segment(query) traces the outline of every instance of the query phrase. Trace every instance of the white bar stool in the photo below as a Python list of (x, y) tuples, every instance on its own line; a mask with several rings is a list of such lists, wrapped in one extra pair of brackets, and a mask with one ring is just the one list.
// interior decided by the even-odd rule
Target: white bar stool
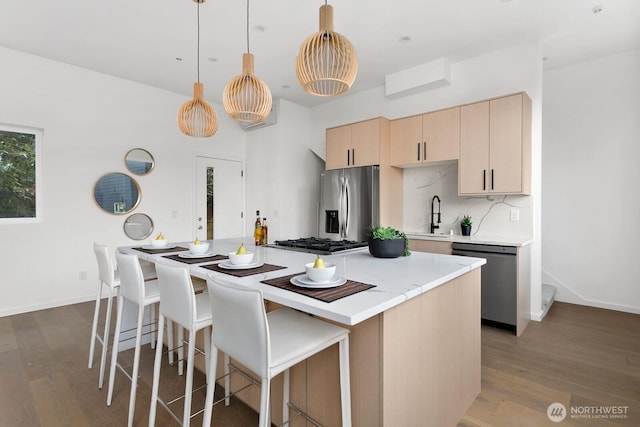
[[(162, 342), (165, 318), (178, 324), (180, 330), (185, 329), (189, 331), (187, 359), (187, 368), (182, 425), (189, 426), (191, 419), (191, 409), (196, 333), (201, 330), (207, 328), (204, 332), (205, 345), (204, 352), (206, 373), (209, 374), (211, 329), (212, 323), (211, 307), (208, 295), (205, 293), (195, 294), (193, 284), (187, 268), (156, 264), (158, 279), (160, 298), (158, 333), (158, 343)], [(181, 422), (168, 405), (178, 400), (178, 398), (166, 403), (158, 398), (162, 353), (162, 345), (157, 345), (155, 355), (152, 392), (149, 419), (149, 426), (154, 426), (158, 400), (178, 422)], [(180, 348), (182, 345), (182, 335), (180, 335)]]
[[(339, 344), (342, 427), (351, 427), (351, 409), (349, 363), (349, 330), (288, 308), (283, 308), (266, 313), (261, 291), (222, 281), (216, 277), (210, 277), (208, 283), (209, 295), (211, 300), (214, 328), (212, 336), (210, 369), (209, 378), (215, 378), (217, 352), (219, 349), (261, 377), (261, 395), (259, 427), (268, 427), (270, 423), (270, 380), (280, 373), (284, 372), (283, 402), (283, 424), (287, 423), (289, 416), (289, 368), (338, 342)], [(210, 426), (212, 414), (215, 381), (208, 381), (203, 426)]]
[(128, 426), (132, 427), (135, 410), (135, 403), (139, 366), (144, 309), (148, 306), (152, 306), (160, 301), (160, 297), (157, 280), (149, 281), (145, 284), (141, 267), (137, 256), (116, 252), (116, 259), (119, 269), (121, 282), (118, 297), (116, 327), (112, 352), (107, 402), (107, 406), (111, 407), (115, 377), (115, 370), (117, 365), (129, 377), (127, 372), (117, 362), (123, 312), (125, 300), (138, 305), (138, 311), (133, 369), (131, 376), (131, 385), (128, 418)]
[[(99, 382), (99, 389), (103, 387), (110, 328), (113, 298), (120, 285), (119, 272), (115, 269), (107, 246), (96, 243), (94, 243), (94, 251), (98, 265), (99, 284), (96, 298), (92, 328), (88, 367), (92, 369), (96, 340), (102, 345), (100, 369)], [(99, 320), (99, 314), (102, 296), (103, 286), (107, 286), (109, 290), (109, 295), (107, 301), (107, 309), (105, 317), (104, 332), (102, 337), (97, 331)], [(144, 276), (144, 280), (152, 280), (156, 278), (155, 272), (150, 272)], [(154, 311), (152, 311), (150, 316), (155, 317)]]

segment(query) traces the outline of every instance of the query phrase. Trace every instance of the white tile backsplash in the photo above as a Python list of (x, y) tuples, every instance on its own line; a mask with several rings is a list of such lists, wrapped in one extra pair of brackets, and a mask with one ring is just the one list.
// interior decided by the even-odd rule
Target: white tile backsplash
[[(532, 236), (532, 209), (530, 196), (514, 196), (494, 195), (474, 197), (461, 197), (457, 195), (458, 177), (458, 162), (449, 162), (441, 164), (417, 167), (404, 169), (404, 232), (429, 232), (431, 219), (431, 200), (437, 194), (441, 201), (441, 224), (437, 232), (460, 234), (459, 222), (464, 215), (471, 215), (473, 223), (472, 235)], [(519, 221), (510, 221), (512, 208), (519, 210)]]

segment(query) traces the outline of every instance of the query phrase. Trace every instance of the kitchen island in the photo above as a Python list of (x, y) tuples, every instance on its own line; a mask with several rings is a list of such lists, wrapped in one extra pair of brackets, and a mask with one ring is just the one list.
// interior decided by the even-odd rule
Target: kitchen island
[[(261, 289), (270, 307), (287, 306), (350, 328), (350, 356), (353, 426), (452, 426), (456, 424), (480, 391), (480, 267), (485, 263), (484, 259), (421, 253), (393, 259), (373, 258), (366, 249), (344, 254), (323, 256), (325, 262), (337, 264), (336, 274), (351, 280), (374, 285), (371, 289), (328, 303), (263, 283), (263, 280), (304, 272), (304, 264), (314, 261), (316, 255), (273, 248), (248, 246), (248, 251), (255, 251), (257, 261), (285, 267), (279, 270), (238, 278), (203, 268), (200, 263), (189, 265), (167, 259), (165, 255), (149, 254), (127, 247), (118, 250), (136, 254), (143, 260), (156, 263), (159, 259), (188, 267), (192, 275), (203, 279), (218, 275), (239, 284)], [(340, 408), (337, 346), (334, 346), (296, 366), (291, 372), (291, 401), (323, 426), (340, 426)], [(210, 252), (225, 254), (236, 249), (241, 243), (240, 239), (212, 240)], [(272, 383), (272, 420), (277, 424), (281, 418), (279, 399), (282, 384), (280, 379)], [(238, 396), (257, 409), (258, 390), (252, 387)], [(292, 425), (305, 425), (305, 421), (299, 417), (292, 420)], [(235, 378), (233, 388), (243, 381)]]

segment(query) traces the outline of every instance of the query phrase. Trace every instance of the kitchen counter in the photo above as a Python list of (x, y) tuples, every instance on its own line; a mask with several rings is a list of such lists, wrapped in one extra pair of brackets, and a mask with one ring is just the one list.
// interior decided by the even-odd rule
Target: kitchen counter
[[(124, 252), (137, 254), (140, 259), (152, 262), (160, 261), (188, 267), (192, 275), (206, 279), (208, 274), (217, 275), (239, 284), (261, 289), (270, 309), (283, 305), (341, 324), (349, 329), (349, 354), (350, 364), (352, 425), (357, 427), (434, 426), (455, 426), (480, 392), (481, 371), (480, 298), (480, 267), (487, 261), (477, 258), (414, 252), (411, 256), (392, 259), (373, 258), (366, 249), (350, 253), (322, 256), (326, 263), (336, 263), (336, 274), (353, 280), (374, 285), (371, 289), (328, 303), (262, 283), (266, 279), (304, 272), (304, 264), (314, 261), (316, 255), (266, 247), (247, 246), (248, 251), (255, 251), (256, 260), (287, 267), (276, 271), (239, 278), (205, 269), (195, 264), (189, 265), (135, 250), (130, 247), (118, 249)], [(335, 345), (293, 367), (291, 371), (291, 402), (323, 426), (340, 426), (340, 407), (338, 349)], [(272, 384), (272, 421), (278, 425), (282, 419), (282, 383), (275, 380)], [(212, 241), (211, 251), (219, 255), (235, 251), (242, 241), (236, 239)], [(259, 408), (258, 396), (247, 389), (236, 396), (255, 409)], [(240, 390), (248, 381), (237, 374), (231, 377), (231, 390)], [(303, 419), (299, 417), (291, 419), (292, 427), (307, 425)]]
[(468, 236), (420, 232), (405, 232), (408, 239), (423, 240), (444, 241), (460, 243), (469, 243), (495, 245), (522, 247), (530, 245), (532, 243), (532, 239), (527, 237), (517, 236), (478, 235)]
[[(367, 248), (346, 254), (326, 255), (322, 256), (326, 263), (336, 263), (336, 275), (352, 280), (377, 286), (370, 289), (330, 303), (326, 303), (263, 283), (260, 281), (296, 273), (304, 273), (304, 264), (315, 261), (316, 255), (312, 254), (265, 247), (256, 247), (246, 244), (247, 250), (255, 252), (255, 260), (287, 267), (276, 271), (238, 278), (199, 267), (198, 264), (187, 264), (162, 258), (164, 254), (149, 254), (134, 250), (136, 246), (119, 248), (121, 252), (134, 253), (141, 259), (153, 263), (160, 259), (172, 264), (188, 267), (192, 275), (206, 280), (209, 276), (218, 276), (236, 283), (261, 289), (265, 299), (346, 325), (355, 325), (462, 275), (485, 264), (486, 260), (478, 258), (451, 256), (413, 252), (411, 256), (392, 259), (373, 258), (369, 253)], [(243, 241), (239, 239), (210, 240), (211, 245), (209, 251), (218, 254), (226, 254), (236, 250)], [(183, 243), (179, 246), (188, 247), (187, 243)], [(212, 263), (204, 259), (203, 263)]]

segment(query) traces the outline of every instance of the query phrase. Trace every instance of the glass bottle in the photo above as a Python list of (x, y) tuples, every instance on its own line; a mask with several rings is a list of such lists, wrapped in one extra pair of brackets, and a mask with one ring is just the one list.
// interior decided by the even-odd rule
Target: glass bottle
[(267, 221), (266, 217), (264, 217), (262, 223), (262, 245), (268, 245), (268, 230)]
[(258, 209), (256, 212), (257, 217), (255, 223), (254, 237), (255, 245), (259, 247), (262, 243), (262, 226), (260, 218), (260, 213)]

